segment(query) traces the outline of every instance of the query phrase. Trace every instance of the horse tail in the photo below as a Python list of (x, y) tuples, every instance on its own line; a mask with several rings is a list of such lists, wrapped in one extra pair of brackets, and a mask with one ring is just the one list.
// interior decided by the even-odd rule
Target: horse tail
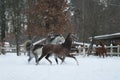
[(31, 40), (28, 40), (24, 42), (23, 47), (24, 45), (24, 49), (26, 52), (30, 51), (30, 49), (33, 44)]

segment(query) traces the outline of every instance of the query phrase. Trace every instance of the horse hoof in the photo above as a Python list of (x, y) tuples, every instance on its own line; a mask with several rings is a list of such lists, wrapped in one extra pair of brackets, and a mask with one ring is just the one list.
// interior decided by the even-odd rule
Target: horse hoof
[(37, 65), (39, 65), (38, 61), (36, 64)]
[(30, 64), (30, 62), (27, 63)]
[(38, 65), (37, 63), (36, 65)]

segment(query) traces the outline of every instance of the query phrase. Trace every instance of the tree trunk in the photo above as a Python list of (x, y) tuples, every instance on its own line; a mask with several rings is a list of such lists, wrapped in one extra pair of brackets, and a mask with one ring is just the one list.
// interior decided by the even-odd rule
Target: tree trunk
[[(5, 0), (1, 0), (0, 3), (1, 1), (0, 5), (1, 9), (0, 7), (0, 17), (1, 21), (0, 19), (1, 32), (1, 39), (2, 47), (4, 47), (5, 37), (5, 30), (6, 24), (5, 26), (6, 22), (5, 19), (6, 21), (5, 14)], [(1, 54), (5, 54), (5, 52), (3, 48), (1, 52), (3, 53)]]

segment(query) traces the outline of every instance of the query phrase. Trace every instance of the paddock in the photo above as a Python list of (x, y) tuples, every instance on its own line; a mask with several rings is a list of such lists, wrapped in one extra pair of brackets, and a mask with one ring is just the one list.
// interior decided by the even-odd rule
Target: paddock
[(100, 41), (103, 43), (107, 50), (107, 55), (113, 56), (114, 55), (120, 56), (120, 33), (115, 33), (111, 34), (102, 35), (91, 37), (88, 39), (91, 41), (91, 45), (92, 43), (95, 44), (95, 47), (93, 46), (93, 50), (92, 50), (93, 52), (94, 48), (99, 47), (100, 47), (99, 42)]
[(59, 64), (59, 65), (55, 63), (54, 57), (49, 58), (53, 61), (53, 65), (49, 65), (49, 61), (48, 63), (44, 58), (41, 62), (37, 67), (34, 63), (34, 58), (28, 65), (27, 59), (28, 57), (23, 55), (19, 56), (13, 53), (8, 53), (5, 55), (0, 55), (0, 72), (1, 70), (0, 76), (0, 80), (120, 80), (120, 62), (120, 58), (115, 56), (111, 57), (103, 58), (105, 59), (94, 56), (91, 56), (87, 57), (79, 56), (75, 57), (78, 59), (79, 65), (76, 65), (75, 61), (70, 58), (65, 59), (65, 63), (63, 64)]
[[(107, 55), (114, 56), (120, 56), (120, 33), (113, 33), (115, 34), (111, 34), (103, 35), (95, 36), (92, 38), (96, 40), (96, 41), (94, 45), (93, 46), (92, 52), (91, 55), (94, 55), (95, 51), (95, 48), (100, 47), (97, 43), (97, 40), (102, 40), (100, 41), (104, 42), (105, 46), (107, 49)], [(85, 55), (88, 51), (90, 43), (86, 44), (88, 43), (85, 43), (85, 46), (80, 46), (79, 49), (79, 54), (77, 55)], [(7, 52), (11, 53), (16, 52), (16, 47), (15, 46), (9, 47), (1, 47), (0, 45), (0, 50), (3, 49)], [(20, 46), (20, 53), (23, 53), (23, 46)], [(78, 46), (84, 43), (79, 42), (75, 43), (79, 45)], [(93, 37), (89, 37), (89, 40), (93, 39), (91, 38)]]

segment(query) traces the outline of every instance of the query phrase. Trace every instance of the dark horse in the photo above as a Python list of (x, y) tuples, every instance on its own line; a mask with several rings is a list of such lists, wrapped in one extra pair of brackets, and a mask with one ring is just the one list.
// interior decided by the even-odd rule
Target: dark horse
[(96, 48), (96, 53), (99, 57), (103, 56), (103, 59), (106, 55), (107, 57), (107, 50), (102, 42), (100, 42), (100, 45), (101, 47)]
[(77, 63), (78, 65), (78, 62), (76, 58), (72, 55), (71, 54), (70, 55), (72, 42), (73, 34), (69, 33), (66, 39), (65, 38), (65, 42), (61, 44), (48, 44), (44, 45), (42, 49), (42, 53), (40, 57), (37, 62), (37, 64), (38, 64), (40, 60), (44, 57), (50, 62), (51, 65), (52, 63), (51, 59), (50, 61), (49, 58), (52, 54), (55, 55), (56, 59), (58, 56), (62, 61), (63, 64), (65, 57), (70, 57), (74, 59), (75, 59), (75, 60)]

